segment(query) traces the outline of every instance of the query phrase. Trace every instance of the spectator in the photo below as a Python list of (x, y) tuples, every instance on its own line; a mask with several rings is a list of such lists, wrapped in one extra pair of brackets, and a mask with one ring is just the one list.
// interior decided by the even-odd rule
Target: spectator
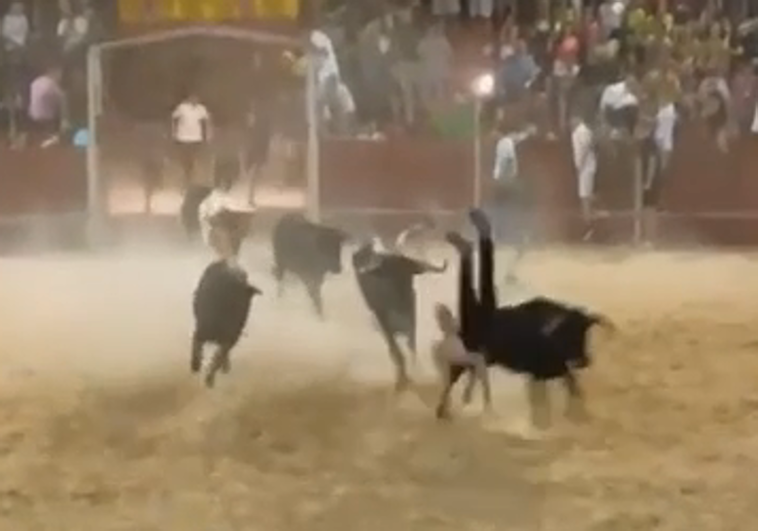
[(635, 130), (639, 111), (639, 100), (632, 89), (635, 82), (631, 76), (625, 76), (605, 88), (601, 95), (599, 109), (601, 117), (607, 127), (611, 129), (611, 138), (617, 138), (623, 132), (631, 136)]
[(605, 38), (612, 38), (615, 32), (619, 31), (622, 25), (623, 18), (626, 7), (623, 1), (619, 0), (603, 0), (598, 10), (601, 32)]
[(331, 38), (323, 31), (315, 28), (310, 35), (310, 56), (314, 62), (317, 98), (319, 109), (319, 118), (328, 123), (329, 119), (340, 120), (343, 112), (339, 95), (339, 89), (341, 82), (340, 69)]
[[(30, 86), (28, 114), (28, 124), (26, 133), (43, 138), (42, 145), (48, 145), (57, 138), (62, 128), (64, 104), (65, 103), (64, 94), (61, 88), (62, 70), (58, 67), (53, 67), (35, 79)], [(27, 140), (25, 135), (24, 140)]]
[(451, 72), (453, 57), (453, 50), (442, 25), (438, 23), (430, 26), (419, 43), (418, 49), (421, 65), (420, 88), (421, 97), (424, 102), (433, 103), (443, 98), (451, 81)]
[(722, 152), (727, 152), (729, 148), (728, 127), (731, 102), (729, 87), (724, 76), (715, 69), (707, 72), (698, 89), (698, 100), (701, 111), (701, 116), (705, 119), (717, 145)]
[(5, 55), (5, 81), (2, 93), (4, 104), (8, 114), (9, 128), (9, 134), (13, 147), (18, 146), (23, 136), (18, 134), (18, 116), (22, 113), (24, 98), (23, 93), (28, 89), (28, 71), (26, 53), (30, 29), (29, 21), (23, 3), (18, 1), (12, 3), (8, 11), (3, 17), (1, 30)]
[(592, 131), (582, 117), (573, 117), (572, 122), (572, 128), (571, 141), (574, 165), (577, 177), (578, 194), (581, 204), (583, 217), (588, 229), (592, 216), (592, 203), (594, 195), (595, 181), (597, 169), (597, 161), (595, 149), (595, 140)]
[(385, 18), (380, 18), (369, 24), (359, 37), (359, 49), (361, 73), (361, 85), (364, 89), (358, 104), (363, 119), (370, 128), (374, 130), (382, 128), (390, 122), (392, 117), (392, 101), (396, 90), (391, 70), (392, 62), (390, 54), (389, 21)]
[(30, 29), (29, 21), (25, 11), (24, 3), (17, 1), (12, 3), (8, 11), (4, 16), (2, 22), (2, 33), (4, 48), (6, 54), (11, 54), (23, 52), (27, 45)]
[(459, 16), (461, 12), (461, 0), (432, 0), (432, 14), (441, 17), (451, 18)]
[(643, 140), (641, 148), (643, 158), (642, 162), (643, 182), (642, 198), (643, 216), (642, 220), (644, 237), (648, 244), (652, 244), (656, 238), (657, 232), (657, 214), (666, 171), (669, 165), (674, 146), (676, 125), (678, 120), (676, 108), (673, 101), (662, 100), (654, 119), (653, 132), (650, 137)]
[(556, 122), (559, 130), (565, 132), (569, 110), (571, 93), (580, 70), (578, 61), (579, 41), (573, 34), (568, 34), (559, 38), (552, 69), (551, 98), (557, 118)]
[(418, 32), (414, 25), (412, 9), (404, 9), (398, 13), (397, 18), (394, 22), (391, 40), (392, 74), (399, 90), (399, 106), (398, 113), (404, 125), (409, 128), (415, 125), (417, 117), (418, 92), (421, 70), (418, 52), (419, 45)]
[(67, 55), (79, 50), (86, 40), (89, 32), (89, 19), (86, 12), (76, 12), (72, 7), (70, 2), (60, 2), (61, 17), (57, 29), (57, 34), (63, 53)]
[(532, 128), (521, 132), (511, 132), (501, 126), (500, 136), (495, 148), (495, 161), (493, 171), (493, 179), (488, 201), (490, 203), (495, 230), (503, 239), (510, 240), (509, 243), (523, 243), (528, 237), (527, 209), (528, 205), (528, 185), (520, 173), (517, 146), (535, 132)]
[(177, 147), (179, 162), (182, 170), (185, 188), (189, 188), (193, 184), (194, 174), (203, 152), (204, 147), (210, 139), (211, 131), (211, 117), (206, 107), (201, 102), (197, 95), (190, 93), (174, 110), (172, 116), (172, 137)]
[(500, 66), (499, 85), (498, 92), (504, 103), (510, 103), (522, 100), (527, 93), (532, 83), (537, 77), (539, 70), (533, 58), (527, 49), (525, 42), (519, 38), (512, 49), (504, 49), (505, 56)]
[(493, 17), (494, 7), (493, 0), (468, 0), (469, 16), (473, 19), (480, 18), (489, 20)]

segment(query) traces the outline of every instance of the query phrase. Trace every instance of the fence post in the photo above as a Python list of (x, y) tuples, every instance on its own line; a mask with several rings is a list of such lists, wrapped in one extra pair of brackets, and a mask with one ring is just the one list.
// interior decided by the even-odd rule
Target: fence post
[(633, 220), (633, 242), (635, 246), (641, 246), (644, 237), (642, 220), (643, 212), (643, 204), (644, 182), (643, 167), (639, 143), (633, 138), (631, 145), (630, 153), (632, 157), (633, 181), (633, 203), (634, 207)]

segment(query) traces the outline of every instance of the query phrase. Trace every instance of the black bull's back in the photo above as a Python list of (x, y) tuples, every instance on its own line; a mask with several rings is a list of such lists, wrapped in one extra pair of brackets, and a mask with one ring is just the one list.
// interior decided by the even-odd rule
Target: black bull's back
[(299, 214), (289, 214), (282, 217), (274, 228), (272, 235), (272, 247), (275, 269), (281, 271), (289, 271), (302, 277), (313, 278), (322, 278), (328, 273), (341, 273), (341, 253), (343, 244), (346, 239), (346, 235), (337, 229), (312, 223)]
[(413, 278), (416, 273), (413, 267), (412, 260), (399, 255), (385, 255), (378, 257), (375, 266), (365, 269), (366, 264), (362, 258), (360, 249), (354, 256), (353, 263), (355, 269), (357, 282), (364, 301), (371, 312), (383, 327), (392, 335), (402, 335), (408, 338), (415, 347), (416, 335), (416, 309), (415, 290), (413, 284)]
[(517, 305), (500, 307), (494, 312), (486, 341), (487, 347), (487, 360), (489, 365), (499, 365), (512, 371), (527, 374), (538, 379), (550, 379), (564, 376), (569, 369), (587, 367), (590, 363), (587, 341), (589, 331), (594, 324), (603, 324), (603, 318), (543, 297), (539, 297)]
[(208, 266), (203, 273), (195, 291), (193, 301), (193, 310), (196, 323), (195, 338), (202, 342), (212, 342), (231, 348), (238, 342), (247, 321), (253, 297), (261, 292), (257, 288), (247, 283), (243, 273), (234, 270), (222, 261), (216, 261)]

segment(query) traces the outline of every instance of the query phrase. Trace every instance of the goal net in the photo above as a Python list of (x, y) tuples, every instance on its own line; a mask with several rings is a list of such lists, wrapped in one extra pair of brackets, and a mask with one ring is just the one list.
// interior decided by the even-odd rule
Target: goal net
[[(293, 68), (292, 58), (301, 54), (296, 40), (278, 34), (218, 26), (166, 31), (97, 44), (90, 49), (88, 60), (88, 123), (89, 141), (87, 159), (89, 208), (93, 223), (104, 222), (109, 215), (146, 213), (177, 214), (187, 180), (178, 156), (178, 147), (172, 137), (172, 111), (189, 94), (197, 95), (211, 115), (211, 136), (197, 155), (191, 182), (209, 185), (219, 167), (236, 168), (235, 191), (243, 201), (252, 198), (258, 207), (307, 208), (317, 216), (316, 128), (313, 123), (313, 73), (309, 67)], [(250, 150), (261, 145), (261, 129), (256, 121), (265, 111), (268, 121), (268, 157), (252, 165)]]

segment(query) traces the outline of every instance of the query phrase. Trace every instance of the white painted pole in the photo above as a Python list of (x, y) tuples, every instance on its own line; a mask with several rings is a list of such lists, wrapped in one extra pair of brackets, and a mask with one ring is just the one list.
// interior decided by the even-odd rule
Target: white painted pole
[(633, 159), (632, 163), (634, 184), (633, 191), (634, 216), (633, 233), (633, 241), (635, 246), (641, 245), (643, 238), (642, 215), (643, 217), (643, 198), (644, 188), (643, 184), (645, 177), (643, 174), (643, 166), (641, 158), (641, 151), (638, 143), (635, 140), (630, 151)]
[(104, 209), (101, 177), (99, 164), (98, 133), (98, 120), (101, 110), (101, 93), (102, 89), (101, 62), (101, 49), (97, 46), (91, 46), (88, 51), (87, 60), (88, 136), (89, 136), (86, 153), (87, 193), (87, 237), (90, 245), (97, 245), (100, 241), (104, 228)]
[(307, 56), (306, 67), (306, 119), (307, 125), (306, 174), (307, 188), (306, 203), (307, 215), (313, 222), (319, 222), (321, 217), (320, 206), (320, 165), (319, 156), (320, 152), (319, 125), (319, 115), (317, 106), (316, 79), (315, 67), (312, 60)]
[(482, 204), (482, 152), (481, 122), (482, 108), (482, 103), (481, 98), (476, 97), (474, 101), (474, 143), (473, 148), (474, 154), (473, 195), (474, 207), (481, 208)]

